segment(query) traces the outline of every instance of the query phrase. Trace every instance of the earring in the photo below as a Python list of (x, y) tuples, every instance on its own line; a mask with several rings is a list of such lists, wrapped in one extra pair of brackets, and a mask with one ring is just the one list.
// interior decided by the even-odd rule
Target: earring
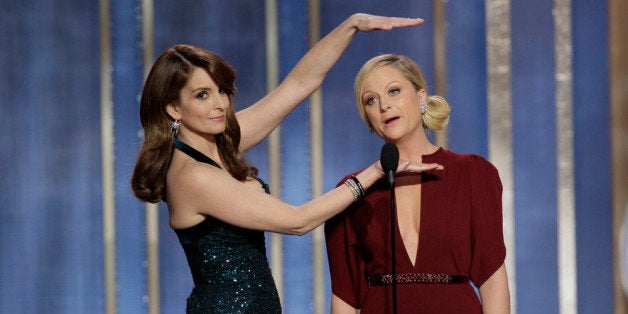
[(171, 127), (172, 132), (175, 137), (178, 133), (179, 127), (181, 124), (181, 122), (177, 120), (174, 120), (173, 122), (172, 120)]
[(421, 114), (425, 114), (426, 113), (428, 109), (428, 105), (427, 102), (423, 101), (421, 101), (420, 106), (420, 110)]

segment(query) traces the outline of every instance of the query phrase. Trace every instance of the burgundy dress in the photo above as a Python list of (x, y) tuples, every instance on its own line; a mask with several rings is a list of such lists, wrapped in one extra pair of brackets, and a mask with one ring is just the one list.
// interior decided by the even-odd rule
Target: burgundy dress
[[(426, 171), (422, 175), (420, 234), (416, 262), (413, 267), (396, 224), (396, 273), (407, 278), (422, 278), (421, 283), (397, 283), (397, 313), (482, 313), (481, 304), (470, 282), (479, 287), (503, 264), (506, 252), (503, 240), (501, 195), (502, 187), (496, 168), (480, 156), (459, 154), (441, 148), (434, 153), (422, 156), (423, 163), (438, 163), (444, 166), (444, 170)], [(390, 192), (383, 179), (368, 189), (365, 199), (353, 205), (342, 213), (329, 220), (325, 225), (326, 240), (333, 293), (354, 308), (361, 309), (361, 313), (390, 313), (392, 309), (392, 286), (381, 282), (387, 273), (389, 277), (392, 271), (390, 260)], [(451, 276), (456, 280), (450, 283), (441, 283), (441, 279)]]

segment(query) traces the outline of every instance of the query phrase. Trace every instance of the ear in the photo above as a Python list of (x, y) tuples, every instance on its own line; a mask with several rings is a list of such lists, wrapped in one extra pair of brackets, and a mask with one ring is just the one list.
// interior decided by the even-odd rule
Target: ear
[(419, 101), (427, 101), (428, 96), (426, 90), (424, 89), (420, 89), (422, 90), (417, 91), (417, 95), (419, 99)]
[(166, 110), (167, 112), (173, 120), (177, 121), (181, 119), (181, 115), (178, 109), (179, 109), (178, 105), (174, 103), (171, 103), (166, 106)]

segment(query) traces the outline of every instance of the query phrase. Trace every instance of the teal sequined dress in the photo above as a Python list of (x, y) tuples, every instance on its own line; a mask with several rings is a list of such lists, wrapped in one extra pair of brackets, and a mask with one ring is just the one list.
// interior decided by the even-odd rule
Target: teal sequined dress
[[(281, 313), (281, 307), (277, 291), (267, 259), (264, 235), (262, 231), (250, 230), (237, 227), (208, 216), (202, 223), (189, 228), (175, 230), (187, 258), (194, 282), (194, 287), (187, 301), (187, 313)], [(213, 161), (209, 162), (188, 149), (194, 149), (175, 139), (175, 147), (199, 161), (216, 165)], [(262, 181), (258, 179), (268, 193), (268, 186)]]

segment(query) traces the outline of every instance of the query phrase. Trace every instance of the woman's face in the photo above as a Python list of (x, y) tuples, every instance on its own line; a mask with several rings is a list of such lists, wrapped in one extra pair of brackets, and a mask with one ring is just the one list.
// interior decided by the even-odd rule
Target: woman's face
[(230, 101), (228, 93), (224, 90), (219, 88), (213, 80), (204, 69), (195, 67), (188, 81), (180, 92), (179, 104), (172, 104), (168, 106), (168, 113), (176, 120), (181, 120), (180, 132), (184, 132), (189, 131), (204, 136), (208, 135), (213, 136), (224, 132), (226, 127), (226, 116), (227, 110), (230, 105)]
[(361, 102), (364, 107), (365, 113), (369, 123), (373, 130), (382, 138), (387, 142), (397, 143), (403, 139), (413, 136), (422, 132), (422, 128), (420, 108), (420, 102), (428, 100), (425, 90), (417, 91), (408, 79), (404, 76), (402, 72), (391, 66), (382, 66), (370, 73), (365, 80), (362, 89)]

